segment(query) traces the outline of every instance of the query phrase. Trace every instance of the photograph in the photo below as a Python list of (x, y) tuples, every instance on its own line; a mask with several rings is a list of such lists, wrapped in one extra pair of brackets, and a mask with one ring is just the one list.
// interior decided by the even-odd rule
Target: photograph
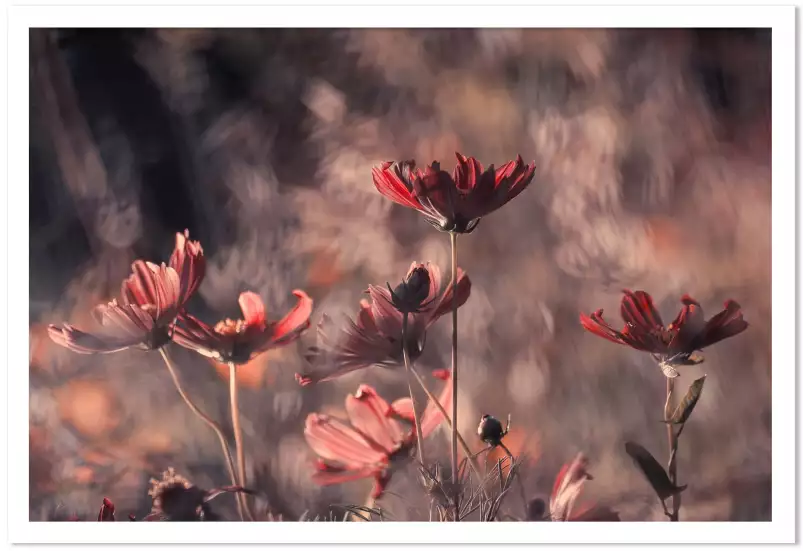
[[(27, 161), (27, 223), (28, 343), (27, 392), (8, 382), (28, 411), (9, 406), (10, 422), (26, 423), (28, 440), (25, 513), (29, 534), (50, 523), (207, 522), (261, 523), (265, 541), (279, 524), (307, 522), (356, 534), (369, 524), (502, 523), (536, 535), (550, 523), (598, 523), (680, 523), (689, 524), (770, 523), (779, 517), (773, 489), (774, 441), (781, 437), (794, 457), (793, 418), (780, 433), (773, 431), (774, 300), (791, 301), (795, 290), (773, 287), (774, 201), (773, 76), (776, 31), (767, 27), (487, 27), (450, 27), (439, 17), (432, 27), (242, 27), (49, 25), (27, 28), (27, 111)], [(789, 338), (780, 368), (794, 374), (793, 336)], [(9, 242), (25, 228), (9, 226)]]

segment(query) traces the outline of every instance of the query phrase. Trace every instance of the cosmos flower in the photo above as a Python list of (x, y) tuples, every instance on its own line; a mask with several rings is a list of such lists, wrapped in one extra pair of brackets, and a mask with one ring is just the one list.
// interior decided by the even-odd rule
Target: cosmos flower
[(243, 364), (269, 349), (286, 345), (294, 341), (309, 327), (313, 301), (306, 293), (300, 290), (294, 290), (293, 294), (298, 298), (297, 305), (278, 322), (268, 322), (263, 302), (258, 295), (252, 292), (243, 292), (239, 298), (239, 304), (243, 314), (243, 319), (237, 320), (226, 319), (218, 323), (212, 328), (190, 314), (183, 313), (175, 329), (174, 341), (180, 345), (223, 363)]
[(550, 498), (548, 515), (544, 501), (538, 498), (531, 500), (528, 504), (528, 520), (535, 521), (541, 520), (581, 522), (586, 521), (620, 521), (619, 514), (607, 507), (585, 504), (575, 510), (575, 503), (580, 495), (586, 480), (593, 480), (591, 474), (587, 471), (588, 459), (580, 452), (571, 463), (563, 465), (555, 480)]
[(740, 305), (732, 300), (725, 301), (725, 309), (706, 321), (700, 304), (688, 295), (684, 295), (681, 300), (683, 307), (674, 321), (665, 327), (650, 295), (643, 291), (632, 292), (626, 289), (621, 304), (621, 315), (626, 325), (621, 332), (614, 329), (602, 318), (603, 310), (598, 310), (589, 316), (580, 314), (581, 325), (587, 330), (610, 341), (629, 346), (637, 350), (649, 352), (661, 363), (667, 376), (678, 376), (671, 366), (698, 363), (703, 360), (691, 354), (724, 339), (739, 334), (747, 328), (748, 324), (744, 321)]
[[(417, 441), (412, 404), (409, 397), (400, 399), (389, 405), (371, 386), (361, 385), (356, 393), (346, 398), (346, 408), (350, 425), (326, 414), (311, 413), (307, 418), (304, 433), (307, 441), (314, 452), (320, 456), (313, 479), (318, 485), (331, 485), (366, 478), (374, 478), (373, 499), (380, 498), (395, 470), (411, 461)], [(424, 438), (430, 435), (445, 418), (437, 407), (430, 401), (421, 416), (421, 431)], [(452, 388), (449, 371), (440, 369), (432, 374), (445, 382), (438, 399), (444, 410), (449, 411), (452, 404)]]
[(436, 228), (444, 232), (471, 233), (482, 217), (500, 208), (515, 197), (529, 185), (535, 173), (535, 164), (525, 165), (520, 156), (496, 169), (491, 165), (486, 169), (474, 158), (456, 153), (458, 163), (452, 175), (440, 169), (440, 163), (434, 162), (423, 171), (415, 168), (415, 161), (389, 162), (383, 163), (372, 170), (374, 185), (380, 193), (398, 204), (417, 210)]
[(48, 326), (49, 337), (56, 343), (78, 353), (86, 354), (115, 352), (133, 347), (149, 350), (158, 349), (170, 340), (175, 319), (200, 283), (205, 273), (205, 261), (200, 243), (187, 240), (189, 233), (176, 235), (176, 246), (170, 260), (170, 265), (159, 265), (141, 260), (132, 263), (132, 273), (121, 285), (122, 303), (115, 299), (94, 309), (92, 315), (101, 327), (96, 333), (87, 333), (69, 324)]
[[(339, 326), (328, 316), (324, 315), (318, 327), (319, 346), (311, 348), (308, 357), (310, 368), (304, 373), (296, 374), (297, 381), (303, 386), (336, 378), (350, 372), (376, 365), (384, 367), (394, 367), (402, 364), (403, 358), (401, 339), (403, 316), (400, 310), (406, 308), (410, 311), (406, 338), (409, 357), (414, 362), (423, 352), (427, 330), (438, 318), (451, 311), (453, 299), (451, 283), (441, 293), (441, 275), (438, 267), (429, 263), (423, 264), (413, 262), (403, 283), (394, 292), (387, 288), (370, 285), (367, 291), (370, 301), (362, 299), (356, 321), (348, 319), (345, 326)], [(457, 305), (461, 306), (470, 298), (471, 280), (458, 268), (457, 293)]]

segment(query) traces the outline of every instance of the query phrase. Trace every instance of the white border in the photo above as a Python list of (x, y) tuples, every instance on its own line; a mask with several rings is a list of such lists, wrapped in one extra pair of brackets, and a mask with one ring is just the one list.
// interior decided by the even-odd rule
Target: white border
[[(131, 543), (135, 542), (166, 543), (408, 543), (439, 542), (462, 543), (612, 543), (663, 542), (684, 543), (790, 543), (795, 541), (795, 487), (790, 478), (795, 471), (795, 398), (794, 313), (787, 301), (794, 284), (795, 208), (794, 141), (795, 10), (793, 6), (730, 7), (702, 6), (472, 6), (428, 6), (424, 9), (396, 6), (367, 6), (356, 8), (336, 6), (195, 6), (189, 10), (176, 6), (89, 6), (89, 2), (82, 6), (16, 6), (9, 8), (9, 108), (8, 207), (9, 251), (15, 269), (9, 273), (8, 340), (15, 346), (8, 346), (8, 384), (9, 440), (8, 470), (9, 540), (16, 543)], [(221, 523), (31, 523), (28, 519), (28, 420), (28, 372), (26, 365), (28, 274), (28, 192), (28, 106), (28, 27), (236, 27), (240, 26), (375, 27), (449, 26), (454, 27), (507, 27), (524, 24), (536, 27), (771, 27), (773, 31), (772, 72), (773, 117), (772, 264), (773, 305), (772, 326), (773, 357), (779, 368), (773, 370), (772, 463), (772, 523), (587, 523), (580, 526), (569, 523), (497, 523), (489, 525), (470, 523), (315, 523), (314, 527), (299, 523), (238, 523), (223, 531)]]

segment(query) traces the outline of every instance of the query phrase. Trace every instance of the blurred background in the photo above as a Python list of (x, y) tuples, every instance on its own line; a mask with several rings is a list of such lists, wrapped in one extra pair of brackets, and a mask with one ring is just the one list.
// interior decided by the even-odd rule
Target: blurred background
[[(750, 329), (705, 351), (706, 363), (681, 371), (681, 389), (705, 372), (708, 376), (702, 398), (682, 436), (678, 457), (679, 482), (687, 484), (680, 520), (769, 520), (771, 516), (770, 30), (609, 30), (531, 29), (423, 30), (227, 29), (45, 30), (30, 34), (30, 518), (36, 520), (95, 517), (104, 495), (115, 501), (119, 516), (149, 512), (148, 479), (171, 467), (205, 489), (228, 483), (216, 436), (181, 403), (158, 354), (134, 350), (106, 356), (81, 356), (59, 348), (46, 337), (48, 322), (91, 327), (91, 306), (114, 297), (134, 258), (167, 261), (177, 232), (186, 228), (205, 248), (209, 272), (189, 309), (207, 322), (238, 316), (237, 293), (251, 289), (261, 294), (273, 319), (293, 305), (292, 289), (303, 288), (315, 299), (314, 325), (322, 313), (354, 315), (365, 286), (400, 281), (412, 260), (435, 262), (448, 274), (449, 240), (416, 214), (381, 197), (372, 186), (371, 167), (385, 160), (415, 158), (420, 165), (439, 159), (451, 171), (456, 150), (497, 166), (520, 154), (538, 167), (530, 188), (460, 241), (460, 263), (474, 283), (470, 299), (460, 312), (460, 428), (474, 446), (476, 425), (483, 412), (514, 420), (508, 446), (527, 457), (522, 480), (526, 498), (548, 494), (559, 467), (581, 450), (592, 460), (584, 499), (611, 505), (624, 520), (665, 520), (657, 499), (622, 449), (624, 440), (638, 440), (663, 462), (668, 454), (661, 417), (665, 380), (650, 357), (583, 332), (577, 314), (603, 308), (616, 327), (622, 287), (650, 291), (667, 322), (675, 318), (684, 292), (700, 300), (710, 318), (728, 297), (740, 302)], [(241, 405), (250, 479), (286, 519), (326, 513), (331, 503), (364, 503), (370, 481), (320, 489), (310, 482), (312, 456), (302, 436), (304, 417), (314, 411), (342, 414), (345, 396), (361, 383), (373, 384), (389, 401), (406, 395), (402, 372), (374, 368), (302, 390), (293, 378), (316, 334), (311, 328), (297, 345), (265, 354), (241, 369)], [(227, 370), (176, 346), (170, 349), (189, 393), (229, 432)], [(410, 468), (394, 477), (380, 504), (399, 518), (418, 518), (426, 505)], [(423, 370), (449, 366), (449, 318), (432, 327), (420, 365)], [(448, 457), (448, 438), (443, 427), (428, 446)], [(234, 518), (234, 499), (221, 496), (214, 505), (224, 517)], [(506, 501), (511, 514), (524, 515), (519, 494)]]

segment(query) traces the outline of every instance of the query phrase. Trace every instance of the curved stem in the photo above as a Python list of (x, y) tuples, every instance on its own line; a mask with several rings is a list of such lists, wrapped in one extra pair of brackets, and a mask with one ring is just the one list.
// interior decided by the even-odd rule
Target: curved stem
[(413, 411), (416, 434), (418, 444), (416, 446), (418, 453), (419, 461), (422, 466), (426, 467), (424, 460), (424, 441), (417, 404), (413, 393), (409, 355), (407, 345), (407, 336), (408, 320), (409, 314), (404, 311), (401, 336), (404, 363), (406, 371), (408, 387)]
[[(236, 374), (236, 366), (233, 362), (229, 362), (230, 399), (232, 423), (235, 439), (238, 470), (239, 472), (239, 486), (246, 487), (245, 460), (245, 453), (242, 440), (242, 431), (240, 423), (239, 407), (238, 402), (238, 390)], [(250, 508), (250, 504), (247, 498), (243, 497), (246, 511), (251, 521), (255, 520), (254, 515)]]
[[(452, 471), (452, 482), (456, 488), (459, 482), (457, 447), (458, 443), (457, 423), (458, 397), (458, 369), (457, 365), (458, 345), (458, 325), (457, 308), (458, 304), (457, 289), (457, 233), (451, 231), (450, 235), (451, 251), (451, 268), (452, 308), (452, 367), (451, 371), (453, 399), (451, 422), (451, 449)], [(455, 500), (456, 515), (454, 515), (455, 521), (459, 521), (459, 507), (458, 498), (456, 495)]]
[[(231, 453), (228, 444), (221, 428), (218, 424), (196, 406), (190, 397), (186, 393), (182, 387), (176, 371), (167, 353), (166, 346), (162, 346), (159, 350), (176, 388), (179, 394), (189, 409), (215, 432), (220, 442), (223, 451), (232, 486), (237, 486), (238, 484)], [(240, 494), (235, 495), (238, 511), (241, 520), (244, 520), (243, 508)]]

